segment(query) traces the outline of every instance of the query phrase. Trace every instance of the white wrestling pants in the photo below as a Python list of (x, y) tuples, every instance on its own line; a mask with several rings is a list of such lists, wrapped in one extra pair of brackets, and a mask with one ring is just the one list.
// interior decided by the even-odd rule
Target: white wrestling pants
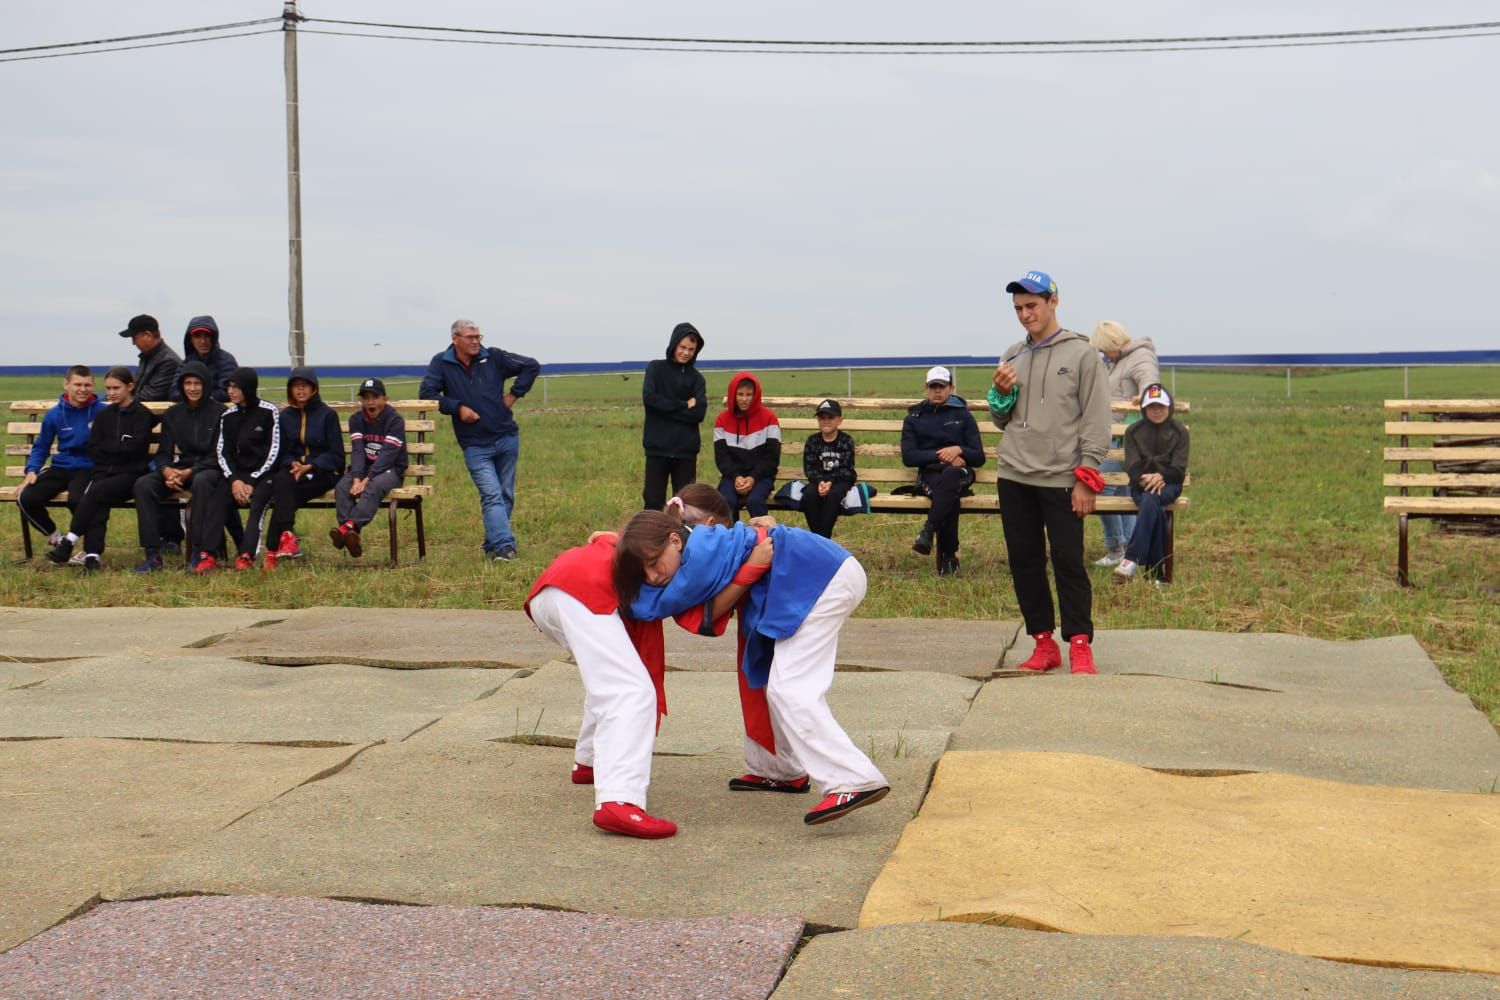
[(618, 614), (596, 615), (574, 597), (555, 587), (545, 587), (530, 601), (531, 618), (542, 631), (570, 652), (577, 663), (585, 690), (584, 715), (575, 755), (576, 761), (595, 768), (595, 808), (605, 802), (627, 802), (646, 809), (657, 718), (657, 699), (654, 685)]
[(846, 559), (817, 600), (801, 627), (791, 637), (777, 640), (766, 691), (777, 754), (772, 755), (750, 738), (745, 739), (745, 760), (751, 773), (778, 780), (792, 780), (808, 773), (821, 795), (869, 790), (886, 786), (890, 783), (840, 726), (826, 703), (826, 694), (834, 678), (838, 635), (843, 624), (866, 595), (867, 575), (855, 558)]

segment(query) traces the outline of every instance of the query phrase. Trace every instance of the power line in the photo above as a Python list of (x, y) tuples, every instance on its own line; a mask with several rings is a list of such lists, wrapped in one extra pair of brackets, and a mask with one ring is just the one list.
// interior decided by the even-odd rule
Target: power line
[(306, 22), (395, 30), (494, 35), (585, 42), (661, 43), (671, 45), (819, 47), (893, 47), (912, 48), (943, 47), (1000, 48), (1021, 47), (1194, 45), (1200, 43), (1230, 43), (1355, 38), (1361, 36), (1414, 35), (1444, 33), (1443, 37), (1462, 37), (1468, 33), (1500, 28), (1500, 21), (1310, 32), (1139, 38), (1039, 40), (943, 41), (737, 39), (721, 38), (579, 34), (436, 26), (319, 18), (304, 18)]
[(0, 55), (68, 48), (103, 45), (188, 34), (212, 32), (281, 22), (283, 18), (277, 17), (166, 31), (108, 38), (6, 49), (0, 49)]
[[(300, 34), (396, 40), (433, 43), (586, 50), (736, 54), (747, 55), (900, 56), (950, 57), (973, 56), (1038, 56), (1080, 54), (1087, 55), (1129, 53), (1214, 51), (1386, 44), (1500, 36), (1500, 31), (1479, 31), (1450, 34), (1433, 34), (1410, 37), (1350, 38), (1323, 40), (1168, 46), (1132, 46), (1089, 48), (910, 50), (883, 48), (877, 50), (794, 48), (789, 49), (662, 45), (619, 45), (464, 38), (427, 37), (419, 35), (298, 28)], [(988, 43), (941, 43), (966, 45)]]
[(0, 58), (1, 63), (82, 56), (150, 48), (195, 44), (274, 33), (278, 33), (283, 29), (274, 27), (251, 31), (219, 35), (208, 37), (146, 43), (136, 45), (118, 46), (67, 52), (52, 52), (34, 55)]

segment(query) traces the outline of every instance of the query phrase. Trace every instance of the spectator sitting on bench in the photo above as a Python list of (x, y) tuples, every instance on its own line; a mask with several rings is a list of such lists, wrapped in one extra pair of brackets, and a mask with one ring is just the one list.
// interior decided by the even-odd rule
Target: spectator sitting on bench
[[(200, 362), (209, 372), (208, 395), (223, 404), (228, 402), (226, 383), (229, 377), (238, 366), (235, 356), (220, 346), (220, 331), (214, 318), (210, 315), (194, 316), (189, 322), (184, 337), (183, 360)], [(180, 382), (173, 387), (171, 398), (175, 401), (182, 400)]]
[(748, 509), (751, 518), (768, 514), (767, 500), (773, 488), (781, 450), (781, 429), (775, 414), (761, 403), (762, 394), (759, 382), (752, 374), (743, 372), (732, 378), (727, 389), (725, 406), (714, 422), (715, 461), (722, 478), (717, 488), (737, 521), (741, 508)]
[(919, 489), (932, 500), (928, 517), (911, 548), (924, 556), (937, 550), (937, 574), (943, 577), (958, 573), (960, 497), (974, 483), (974, 469), (985, 464), (985, 454), (977, 424), (962, 398), (954, 394), (954, 379), (948, 367), (934, 366), (926, 373), (926, 399), (910, 408), (902, 426), (901, 452), (904, 465), (919, 469)]
[(253, 368), (241, 367), (227, 381), (231, 403), (221, 416), (214, 457), (218, 468), (197, 474), (195, 505), (194, 523), (198, 556), (193, 568), (196, 573), (207, 573), (218, 567), (215, 555), (227, 520), (237, 514), (237, 506), (249, 506), (249, 513), (235, 564), (237, 571), (251, 568), (259, 544), (262, 514), (271, 497), (271, 474), (280, 461), (279, 413), (275, 404), (258, 397), (258, 374)]
[(280, 413), (279, 428), (282, 461), (279, 468), (271, 475), (272, 511), (267, 532), (265, 569), (274, 569), (278, 559), (297, 558), (303, 555), (294, 531), (296, 510), (302, 505), (329, 492), (339, 480), (345, 469), (345, 452), (342, 432), (336, 413), (320, 398), (318, 376), (312, 367), (298, 366), (291, 369), (286, 388), (288, 404)]
[[(29, 455), (17, 499), (22, 515), (46, 537), (48, 548), (54, 547), (63, 539), (46, 505), (62, 492), (68, 491), (70, 509), (82, 494), (92, 469), (88, 448), (90, 429), (97, 415), (107, 404), (95, 395), (92, 371), (85, 365), (74, 365), (66, 370), (58, 403), (45, 414)], [(50, 455), (55, 441), (58, 452)]]
[(153, 429), (159, 418), (132, 396), (134, 377), (128, 368), (116, 367), (109, 370), (105, 379), (107, 405), (96, 417), (90, 429), (89, 453), (93, 466), (81, 497), (74, 503), (70, 529), (47, 555), (47, 559), (56, 564), (68, 563), (75, 544), (82, 538), (84, 545), (84, 572), (98, 571), (105, 544), (111, 506), (130, 499), (136, 479), (148, 468)]
[(338, 524), (329, 531), (334, 548), (345, 549), (356, 559), (362, 554), (361, 531), (373, 518), (386, 495), (400, 484), (408, 465), (404, 417), (388, 404), (384, 384), (379, 378), (368, 378), (361, 383), (358, 393), (361, 409), (350, 416), (348, 423), (351, 447), (349, 467), (335, 487), (335, 499)]
[(842, 413), (840, 402), (832, 398), (821, 401), (815, 411), (819, 431), (808, 437), (803, 450), (803, 469), (807, 482), (802, 494), (801, 505), (810, 532), (830, 539), (844, 497), (857, 480), (855, 464), (855, 443), (849, 435), (841, 431)]
[(1190, 448), (1188, 428), (1174, 419), (1172, 399), (1160, 383), (1153, 383), (1142, 392), (1140, 404), (1145, 419), (1131, 425), (1125, 433), (1125, 463), (1130, 482), (1130, 493), (1138, 508), (1135, 528), (1127, 545), (1123, 559), (1112, 573), (1114, 583), (1123, 584), (1130, 580), (1139, 564), (1151, 569), (1158, 585), (1162, 579), (1166, 537), (1164, 508), (1180, 496), (1187, 471)]
[(174, 394), (183, 399), (162, 413), (159, 442), (155, 457), (155, 469), (136, 479), (133, 487), (140, 545), (144, 551), (144, 561), (134, 569), (136, 573), (148, 573), (163, 569), (164, 518), (177, 519), (177, 505), (164, 503), (174, 494), (190, 488), (196, 468), (211, 460), (215, 437), (225, 405), (210, 397), (211, 377), (208, 369), (197, 360), (189, 360), (180, 367)]

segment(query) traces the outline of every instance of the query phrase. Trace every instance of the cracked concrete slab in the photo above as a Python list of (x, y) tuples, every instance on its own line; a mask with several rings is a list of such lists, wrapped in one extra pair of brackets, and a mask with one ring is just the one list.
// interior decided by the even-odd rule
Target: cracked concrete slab
[(260, 998), (270, 996), (332, 996), (345, 1000), (442, 995), (481, 998), (540, 996), (562, 1000), (614, 997), (762, 1000), (770, 994), (798, 942), (804, 924), (796, 917), (651, 920), (521, 909), (393, 906), (301, 898), (191, 898), (102, 904), (80, 918), (46, 932), (0, 958), (0, 993), (12, 1000), (53, 1000), (58, 997)]
[[(1102, 674), (1141, 674), (1279, 689), (1293, 687), (1332, 692), (1398, 692), (1448, 689), (1439, 671), (1412, 635), (1398, 635), (1358, 641), (1333, 641), (1281, 634), (1221, 633), (1186, 630), (1115, 629), (1098, 631), (1092, 643), (1097, 669)], [(1024, 637), (1006, 657), (1007, 672), (1031, 654), (1032, 642)]]
[(81, 739), (0, 742), (0, 901), (0, 952), (47, 928), (126, 879), (297, 786), (341, 766), (362, 748), (291, 748), (252, 746), (208, 746), (155, 742)]
[(57, 676), (28, 689), (0, 692), (0, 738), (77, 737), (143, 738), (225, 743), (354, 743), (403, 739), (451, 710), (498, 688), (514, 671), (441, 669), (418, 674), (346, 664), (281, 667), (213, 657), (176, 656), (149, 658), (103, 657), (80, 661)]
[[(858, 745), (878, 761), (902, 756), (936, 758), (946, 750), (953, 730), (962, 722), (980, 682), (965, 678), (918, 672), (847, 673), (836, 673), (827, 699), (837, 719)], [(584, 692), (576, 666), (553, 661), (529, 676), (512, 681), (490, 697), (460, 707), (414, 737), (418, 741), (501, 740), (522, 741), (539, 737), (552, 746), (569, 746), (575, 742), (582, 715)], [(668, 709), (654, 749), (659, 754), (742, 756), (743, 728), (736, 677), (731, 673), (672, 673), (665, 679)]]
[(648, 809), (681, 825), (676, 837), (655, 842), (606, 834), (592, 827), (593, 789), (568, 782), (572, 754), (566, 749), (506, 744), (409, 742), (370, 750), (333, 778), (308, 785), (167, 859), (108, 898), (123, 899), (185, 893), (308, 895), (411, 903), (528, 905), (643, 917), (692, 917), (730, 914), (799, 915), (813, 925), (852, 926), (870, 883), (921, 799), (932, 762), (905, 759), (881, 762), (894, 791), (883, 801), (831, 823), (808, 828), (801, 815), (815, 804), (814, 796), (727, 791), (726, 780), (739, 771), (711, 758), (658, 757)]
[(182, 651), (191, 654), (191, 644), (259, 622), (285, 617), (287, 612), (232, 608), (119, 608), (50, 609), (0, 608), (0, 655), (42, 660), (108, 655), (160, 655)]
[(1447, 1000), (1491, 1000), (1500, 995), (1500, 978), (1483, 975), (1380, 968), (1322, 960), (1245, 942), (1175, 937), (1081, 936), (949, 922), (926, 922), (825, 934), (811, 938), (774, 992), (772, 1000), (820, 1000), (839, 995), (840, 982), (848, 995), (897, 1000), (942, 997), (1003, 997), (1016, 1000), (1199, 1000), (1206, 996), (1281, 999), (1293, 996), (1330, 998), (1441, 997)]
[(940, 761), (928, 796), (868, 895), (860, 916), (861, 927), (944, 918), (1092, 934), (1203, 936), (1245, 940), (1317, 957), (1374, 964), (1500, 973), (1500, 883), (1495, 876), (1495, 859), (1500, 857), (1500, 796), (1361, 786), (1276, 774), (1200, 777), (1166, 775), (1103, 758), (1066, 754), (951, 752)]
[(1444, 686), (1393, 692), (1315, 689), (1287, 686), (1277, 692), (1164, 677), (1130, 676), (1055, 676), (1002, 678), (987, 683), (955, 734), (952, 747), (967, 750), (1037, 750), (1093, 754), (1153, 768), (1196, 771), (1271, 771), (1369, 784), (1472, 791), (1491, 788), (1500, 776), (1500, 736), (1468, 699)]
[(57, 673), (59, 665), (45, 666), (37, 663), (0, 661), (0, 690), (17, 687), (24, 687), (47, 679)]

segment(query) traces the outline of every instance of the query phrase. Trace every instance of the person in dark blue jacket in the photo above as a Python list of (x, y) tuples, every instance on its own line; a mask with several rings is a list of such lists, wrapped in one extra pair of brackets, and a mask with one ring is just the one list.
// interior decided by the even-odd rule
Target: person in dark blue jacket
[[(68, 493), (70, 507), (75, 507), (90, 477), (92, 462), (88, 450), (90, 431), (96, 415), (108, 405), (95, 394), (93, 374), (87, 366), (75, 365), (66, 370), (59, 403), (45, 414), (27, 461), (17, 500), (22, 516), (47, 537), (47, 547), (56, 547), (62, 536), (45, 505), (64, 491)], [(55, 442), (57, 453), (51, 454)]]
[(299, 366), (291, 369), (287, 384), (287, 405), (280, 413), (281, 466), (271, 476), (272, 512), (266, 534), (265, 569), (274, 568), (278, 559), (299, 557), (303, 554), (294, 531), (296, 510), (302, 505), (329, 492), (337, 483), (345, 468), (345, 453), (339, 417), (320, 397), (318, 376), (312, 367)]
[(928, 517), (911, 548), (920, 554), (929, 555), (936, 541), (938, 575), (956, 575), (958, 568), (960, 498), (974, 481), (974, 468), (984, 465), (986, 457), (976, 422), (962, 398), (954, 394), (953, 376), (946, 366), (933, 366), (926, 375), (926, 400), (911, 407), (903, 423), (901, 446), (903, 464), (918, 469), (918, 487), (931, 501)]
[(669, 479), (674, 492), (697, 480), (697, 457), (701, 448), (701, 427), (707, 412), (706, 382), (694, 364), (704, 345), (704, 338), (691, 323), (683, 322), (674, 328), (664, 357), (651, 361), (643, 376), (642, 395), (645, 414), (642, 437), (645, 454), (645, 476), (643, 495), (645, 509), (663, 509)]
[[(209, 397), (221, 403), (228, 403), (226, 382), (238, 366), (235, 356), (220, 346), (220, 331), (215, 319), (210, 315), (194, 316), (189, 322), (184, 337), (183, 361), (198, 361), (210, 372)], [(175, 402), (183, 399), (179, 380), (172, 387), (171, 399)]]
[[(458, 319), (451, 326), (451, 347), (433, 357), (419, 389), (421, 398), (438, 400), (441, 412), (452, 416), (455, 434), (480, 498), (484, 529), (483, 551), (496, 561), (510, 561), (517, 557), (517, 546), (511, 523), (520, 432), (512, 414), (513, 405), (529, 391), (540, 371), (537, 360), (492, 347), (484, 348), (479, 327), (473, 320)], [(508, 392), (504, 383), (512, 379)]]

